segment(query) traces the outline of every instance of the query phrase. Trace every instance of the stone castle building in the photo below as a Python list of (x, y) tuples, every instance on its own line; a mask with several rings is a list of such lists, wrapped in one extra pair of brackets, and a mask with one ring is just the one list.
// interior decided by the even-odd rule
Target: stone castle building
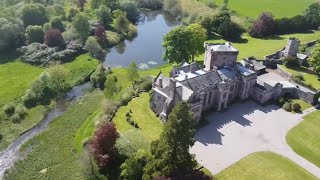
[(278, 83), (272, 86), (257, 82), (257, 73), (243, 66), (241, 63), (237, 62), (237, 57), (240, 52), (229, 43), (221, 44), (214, 44), (204, 43), (205, 50), (204, 67), (196, 63), (189, 64), (185, 63), (180, 67), (174, 67), (170, 73), (170, 77), (166, 77), (160, 72), (158, 76), (154, 79), (153, 86), (154, 93), (151, 98), (151, 108), (155, 113), (159, 115), (161, 120), (166, 121), (169, 114), (177, 103), (181, 101), (188, 102), (194, 115), (195, 123), (200, 121), (202, 112), (212, 109), (218, 111), (220, 111), (228, 107), (228, 105), (235, 101), (244, 100), (251, 98), (261, 103), (264, 103), (272, 99), (275, 99), (281, 96), (282, 89), (282, 85)]

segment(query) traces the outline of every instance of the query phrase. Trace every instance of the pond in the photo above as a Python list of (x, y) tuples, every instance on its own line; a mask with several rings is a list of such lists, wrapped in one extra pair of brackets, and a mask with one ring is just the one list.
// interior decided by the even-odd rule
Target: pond
[(107, 55), (104, 62), (104, 66), (115, 67), (126, 67), (133, 61), (135, 61), (140, 69), (147, 69), (153, 67), (159, 66), (165, 64), (166, 62), (162, 60), (162, 55), (163, 49), (161, 45), (163, 40), (163, 36), (175, 27), (182, 23), (173, 17), (166, 13), (161, 11), (148, 11), (141, 14), (141, 20), (137, 24), (138, 34), (134, 39), (130, 40), (126, 40), (117, 45), (110, 50)]

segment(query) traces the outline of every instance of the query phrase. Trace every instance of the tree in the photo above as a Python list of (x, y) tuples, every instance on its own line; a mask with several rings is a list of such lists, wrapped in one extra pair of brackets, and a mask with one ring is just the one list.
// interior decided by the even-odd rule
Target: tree
[(225, 39), (229, 39), (234, 40), (239, 39), (244, 31), (239, 25), (235, 23), (230, 20), (226, 20), (228, 21), (223, 22), (219, 27), (217, 31), (217, 33), (224, 37)]
[(99, 44), (104, 47), (107, 45), (106, 33), (106, 29), (101, 25), (98, 25), (95, 30), (95, 36)]
[(34, 25), (36, 26), (28, 26), (26, 30), (25, 36), (26, 36), (27, 43), (30, 44), (35, 42), (42, 43), (43, 43), (44, 39), (44, 31), (43, 31), (41, 26)]
[(8, 116), (12, 116), (13, 115), (15, 111), (15, 107), (13, 103), (9, 103), (5, 105), (4, 105), (2, 109), (4, 113)]
[(54, 29), (58, 29), (61, 31), (59, 32), (64, 32), (65, 30), (61, 17), (53, 17), (50, 23), (51, 24), (51, 28)]
[(114, 124), (110, 122), (106, 122), (99, 127), (95, 133), (95, 134), (91, 143), (93, 150), (94, 157), (97, 163), (99, 168), (103, 171), (107, 170), (113, 164), (115, 157), (114, 157), (116, 153), (115, 145), (117, 138), (118, 140), (119, 135), (116, 129)]
[(135, 154), (124, 162), (121, 166), (120, 169), (121, 169), (121, 173), (120, 175), (121, 179), (126, 180), (137, 180), (142, 179), (143, 172), (143, 168), (146, 164), (147, 160), (147, 155), (144, 151), (140, 150)]
[(63, 48), (65, 47), (65, 43), (62, 35), (59, 29), (50, 29), (52, 30), (47, 30), (49, 31), (45, 34), (44, 41), (45, 44), (50, 47), (58, 47)]
[(276, 23), (275, 21), (272, 13), (264, 12), (258, 18), (253, 24), (249, 32), (250, 36), (257, 38), (265, 38), (271, 36), (275, 34)]
[(139, 78), (139, 75), (137, 65), (134, 61), (130, 63), (127, 69), (127, 75), (130, 81), (134, 81)]
[(190, 24), (186, 29), (186, 31), (190, 31), (191, 35), (192, 33), (191, 39), (191, 43), (189, 44), (192, 44), (193, 48), (189, 49), (190, 53), (192, 57), (192, 61), (194, 61), (194, 57), (197, 55), (198, 55), (202, 54), (203, 50), (203, 44), (204, 42), (207, 38), (207, 33), (206, 31), (201, 25), (197, 24)]
[(207, 36), (210, 37), (212, 36), (214, 31), (212, 23), (212, 18), (208, 16), (201, 16), (197, 18), (196, 23), (201, 25), (202, 27), (206, 29), (207, 33)]
[(106, 80), (106, 71), (102, 64), (99, 64), (96, 69), (94, 73), (92, 73), (91, 77), (90, 75), (90, 80), (94, 87), (96, 88), (100, 88), (101, 90), (104, 89), (104, 84)]
[(194, 141), (195, 129), (192, 120), (192, 114), (187, 103), (183, 101), (182, 103), (178, 103), (170, 114), (168, 122), (165, 124), (159, 140), (154, 141), (151, 145), (151, 149), (152, 159), (148, 163), (144, 169), (144, 174), (143, 179), (151, 179), (157, 176), (177, 176), (187, 174), (193, 171), (197, 164), (189, 152), (189, 148), (194, 145), (195, 139)]
[(230, 15), (228, 11), (222, 11), (220, 12), (216, 15), (212, 17), (212, 21), (211, 26), (212, 24), (212, 30), (215, 32), (217, 32), (219, 27), (220, 27), (223, 22), (227, 21), (231, 21), (231, 19)]
[(66, 91), (70, 86), (68, 83), (67, 78), (69, 73), (67, 69), (62, 65), (58, 63), (54, 63), (56, 64), (52, 64), (47, 70), (48, 76), (48, 83), (47, 85), (50, 89), (52, 93), (57, 94), (61, 93)]
[(129, 158), (134, 156), (139, 150), (146, 150), (150, 147), (149, 146), (148, 142), (144, 141), (143, 135), (142, 135), (140, 131), (137, 131), (133, 129), (121, 133), (121, 135), (119, 139), (118, 139), (116, 143), (116, 147), (119, 153)]
[(130, 23), (126, 16), (126, 13), (119, 10), (116, 10), (114, 13), (115, 18), (114, 21), (114, 28), (120, 33), (125, 34), (129, 31), (129, 27)]
[(315, 48), (312, 53), (312, 55), (309, 61), (310, 63), (310, 65), (312, 65), (315, 72), (318, 72), (316, 73), (320, 74), (320, 44), (317, 44)]
[(23, 38), (24, 40), (23, 28), (21, 28), (21, 25), (11, 22), (4, 18), (0, 18), (0, 52), (8, 51), (16, 48), (24, 43)]
[(295, 112), (301, 112), (301, 105), (298, 103), (294, 103), (292, 106), (292, 110)]
[(84, 9), (84, 5), (85, 7), (86, 0), (77, 0), (77, 4), (80, 10), (83, 11)]
[(190, 55), (190, 49), (194, 48), (191, 41), (192, 37), (192, 35), (191, 31), (186, 30), (186, 27), (182, 26), (178, 26), (172, 30), (164, 36), (164, 39), (162, 45), (164, 49), (163, 59), (168, 61), (171, 62), (178, 62), (189, 61)]
[(120, 2), (120, 9), (125, 12), (126, 12), (128, 20), (132, 22), (134, 22), (138, 21), (140, 16), (140, 12), (137, 2), (130, 0), (123, 0), (121, 1)]
[(90, 26), (86, 14), (82, 13), (78, 13), (73, 19), (72, 23), (73, 27), (78, 34), (79, 34), (83, 41), (85, 41), (89, 35)]
[(116, 80), (115, 82), (115, 77), (111, 76), (109, 76), (106, 81), (104, 87), (105, 85), (105, 89), (104, 94), (105, 94), (107, 98), (113, 98), (114, 93), (116, 93), (118, 88), (117, 87)]
[(99, 22), (104, 25), (107, 25), (112, 22), (112, 16), (111, 9), (105, 6), (106, 5), (101, 5), (99, 9), (96, 10), (96, 15)]
[(318, 2), (311, 4), (305, 12), (304, 15), (306, 18), (308, 23), (310, 24), (311, 28), (314, 28), (315, 29), (319, 27), (320, 23), (320, 3)]
[(84, 49), (88, 51), (89, 51), (92, 56), (96, 57), (100, 56), (102, 52), (102, 48), (97, 41), (97, 40), (94, 36), (90, 36), (86, 41), (85, 44)]
[(30, 25), (41, 25), (41, 26), (48, 21), (47, 12), (44, 6), (40, 4), (26, 4), (23, 8), (21, 13), (21, 17), (25, 27), (28, 27)]

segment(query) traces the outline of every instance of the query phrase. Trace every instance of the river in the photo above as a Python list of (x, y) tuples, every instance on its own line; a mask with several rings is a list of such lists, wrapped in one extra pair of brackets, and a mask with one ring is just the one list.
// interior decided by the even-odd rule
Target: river
[(37, 125), (31, 129), (27, 131), (13, 142), (7, 149), (1, 152), (0, 153), (0, 179), (2, 179), (6, 170), (10, 169), (14, 164), (16, 161), (22, 158), (19, 153), (21, 146), (33, 137), (41, 132), (47, 128), (49, 123), (56, 118), (60, 116), (67, 110), (70, 105), (74, 104), (80, 96), (84, 95), (85, 91), (90, 88), (92, 87), (90, 83), (89, 82), (87, 83), (73, 87), (65, 96), (64, 98), (57, 101), (56, 108), (51, 110), (47, 115), (46, 118)]
[(163, 49), (161, 45), (163, 40), (163, 36), (175, 27), (182, 23), (170, 15), (162, 11), (146, 11), (141, 14), (141, 19), (136, 25), (138, 30), (138, 34), (134, 39), (130, 40), (126, 40), (122, 42), (118, 45), (112, 48), (107, 54), (104, 62), (104, 66), (115, 67), (127, 67), (132, 61), (136, 61), (140, 69), (146, 69), (162, 65), (166, 63), (166, 62), (162, 60), (162, 55)]

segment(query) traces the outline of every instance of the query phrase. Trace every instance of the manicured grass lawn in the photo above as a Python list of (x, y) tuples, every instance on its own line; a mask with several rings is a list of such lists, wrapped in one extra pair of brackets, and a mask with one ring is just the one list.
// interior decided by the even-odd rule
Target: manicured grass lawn
[[(252, 56), (253, 56), (259, 59), (264, 59), (264, 56), (275, 52), (281, 49), (286, 46), (287, 42), (290, 37), (294, 37), (298, 38), (301, 42), (301, 44), (314, 40), (318, 39), (320, 32), (316, 31), (317, 32), (306, 34), (295, 34), (283, 35), (273, 39), (258, 39), (250, 37), (248, 34), (244, 34), (242, 38), (244, 38), (238, 42), (233, 42), (232, 45), (241, 52), (239, 52), (238, 60)], [(220, 39), (216, 39), (218, 40), (210, 40), (207, 42), (216, 43), (223, 43), (227, 41)], [(203, 62), (204, 55), (204, 54), (196, 58), (198, 60), (202, 60)]]
[[(317, 0), (229, 0), (229, 9), (233, 10), (240, 14), (240, 15), (255, 18), (260, 15), (261, 12), (272, 12), (276, 18), (287, 17), (292, 17), (296, 15), (302, 14), (305, 9), (311, 4), (315, 2), (317, 2)], [(223, 4), (223, 0), (217, 0), (213, 2), (215, 2), (219, 5)], [(209, 1), (207, 0), (202, 0), (205, 1)]]
[(296, 103), (300, 104), (301, 108), (301, 111), (303, 111), (307, 109), (312, 107), (312, 105), (300, 99), (292, 99), (291, 102), (292, 105)]
[[(102, 93), (96, 91), (87, 95), (77, 103), (71, 106), (64, 115), (61, 116), (56, 119), (50, 124), (48, 129), (32, 139), (23, 146), (25, 147), (32, 147), (31, 151), (23, 161), (18, 161), (15, 166), (6, 176), (7, 179), (25, 179), (26, 177), (29, 179), (86, 179), (83, 175), (84, 172), (79, 161), (79, 155), (73, 142), (78, 131), (86, 120), (95, 112), (99, 109), (100, 102), (103, 98)], [(47, 174), (42, 174), (38, 172), (47, 167)]]
[(37, 123), (43, 119), (47, 111), (45, 107), (43, 106), (38, 106), (29, 110), (28, 109), (28, 113), (25, 119), (22, 120), (21, 123), (16, 123), (18, 124), (13, 123), (9, 120), (7, 121), (3, 121), (0, 125), (0, 132), (3, 136), (3, 138), (0, 142), (0, 151), (8, 147), (12, 141), (19, 137), (20, 134), (31, 128), (37, 124)]
[(39, 76), (43, 70), (42, 68), (35, 67), (28, 64), (13, 60), (13, 61), (0, 64), (0, 106), (1, 106), (23, 95), (28, 88), (29, 88), (32, 81), (33, 80)]
[(320, 139), (319, 141), (320, 135), (320, 111), (316, 111), (304, 117), (305, 120), (291, 130), (289, 132), (286, 137), (287, 142), (295, 152), (316, 165), (320, 168)]
[(215, 178), (218, 180), (234, 180), (232, 179), (241, 180), (251, 180), (262, 179), (269, 180), (273, 179), (282, 180), (287, 180), (298, 179), (311, 180), (316, 179), (315, 177), (301, 167), (296, 164), (290, 160), (280, 155), (274, 153), (268, 152), (259, 152), (250, 155), (242, 159), (233, 165), (216, 175)]
[[(150, 109), (149, 100), (149, 94), (147, 93), (142, 93), (139, 98), (135, 98), (126, 106), (121, 107), (116, 114), (116, 115), (113, 120), (117, 128), (120, 132), (124, 132), (131, 129), (135, 129), (136, 131), (140, 131), (142, 135), (146, 138), (146, 141), (150, 142), (159, 138), (163, 126), (159, 118), (157, 118), (154, 112)], [(135, 128), (129, 124), (126, 120), (126, 113), (130, 111), (131, 108), (132, 114), (132, 120), (133, 120), (138, 124), (140, 128), (138, 129)]]
[(304, 78), (304, 80), (303, 82), (307, 84), (310, 84), (315, 88), (319, 90), (320, 90), (320, 81), (318, 79), (317, 75), (312, 71), (304, 67), (292, 68), (288, 68), (283, 65), (281, 67), (293, 75), (298, 74), (302, 74)]

